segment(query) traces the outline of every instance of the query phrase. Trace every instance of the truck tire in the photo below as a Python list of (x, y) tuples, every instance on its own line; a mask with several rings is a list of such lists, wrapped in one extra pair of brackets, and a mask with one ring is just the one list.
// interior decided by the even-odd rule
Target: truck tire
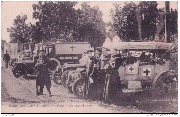
[(49, 69), (51, 72), (55, 72), (56, 71), (58, 66), (60, 66), (60, 62), (56, 59), (54, 58), (50, 58), (49, 65), (48, 63)]
[(64, 72), (63, 73), (61, 77), (61, 81), (62, 85), (66, 88), (67, 87), (68, 79), (68, 74), (70, 71), (74, 71), (72, 70), (67, 70)]
[(63, 84), (62, 83), (61, 75), (62, 75), (61, 71), (55, 71), (53, 75), (53, 80), (55, 84), (59, 85)]
[(27, 70), (25, 65), (23, 64), (18, 64), (14, 66), (12, 70), (14, 76), (17, 78), (22, 77), (20, 76), (26, 77), (27, 75)]
[(73, 86), (72, 90), (73, 88), (73, 94), (77, 97), (81, 99), (85, 98), (84, 97), (85, 85), (85, 80), (81, 78), (77, 79), (74, 83)]

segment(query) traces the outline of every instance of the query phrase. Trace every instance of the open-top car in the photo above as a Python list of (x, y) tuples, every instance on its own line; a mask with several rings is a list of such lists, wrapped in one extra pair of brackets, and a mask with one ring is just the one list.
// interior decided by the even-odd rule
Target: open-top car
[(148, 90), (153, 90), (157, 92), (159, 94), (164, 94), (168, 93), (172, 90), (173, 90), (176, 84), (177, 83), (173, 81), (177, 81), (177, 77), (175, 77), (174, 72), (173, 70), (170, 70), (170, 51), (173, 46), (173, 44), (171, 43), (155, 42), (121, 42), (118, 47), (115, 48), (118, 52), (120, 54), (125, 58), (124, 61), (124, 65), (120, 66), (118, 70), (121, 82), (123, 92), (134, 92)]

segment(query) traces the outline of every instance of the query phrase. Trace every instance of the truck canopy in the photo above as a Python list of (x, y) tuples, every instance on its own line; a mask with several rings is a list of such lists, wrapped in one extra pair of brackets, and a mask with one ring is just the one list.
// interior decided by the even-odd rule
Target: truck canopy
[(156, 42), (121, 42), (119, 43), (118, 43), (114, 49), (120, 50), (129, 49), (140, 50), (153, 49), (168, 50), (173, 46), (173, 43)]
[(90, 44), (87, 42), (64, 42), (62, 43), (55, 43), (55, 54), (83, 54), (85, 51), (85, 49), (90, 47)]

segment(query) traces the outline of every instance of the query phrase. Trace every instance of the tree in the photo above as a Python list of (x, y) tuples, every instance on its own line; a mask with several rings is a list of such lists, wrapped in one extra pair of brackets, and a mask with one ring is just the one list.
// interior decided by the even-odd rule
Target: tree
[(91, 7), (85, 2), (81, 4), (82, 8), (77, 12), (79, 13), (78, 16), (79, 17), (77, 29), (75, 35), (74, 33), (74, 37), (78, 40), (75, 41), (86, 41), (90, 42), (90, 43), (93, 47), (102, 46), (103, 43), (105, 39), (105, 23), (103, 21), (102, 17), (102, 13), (99, 9), (98, 7)]
[(104, 23), (102, 19), (102, 14), (97, 6), (92, 8), (88, 5), (85, 3), (82, 4), (82, 9), (74, 9), (74, 5), (75, 6), (77, 2), (64, 2), (60, 1), (62, 2), (57, 1), (59, 2), (39, 2), (38, 4), (34, 4), (33, 7), (34, 10), (33, 15), (34, 18), (40, 20), (38, 21), (39, 25), (34, 27), (39, 28), (35, 30), (35, 31), (34, 34), (35, 38), (38, 34), (39, 33), (35, 33), (37, 31), (42, 32), (42, 40), (47, 41), (61, 39), (63, 41), (74, 42), (72, 41), (81, 42), (85, 42), (83, 41), (89, 42), (93, 46), (98, 46), (102, 45), (104, 37), (105, 28), (104, 27)]
[[(171, 9), (168, 13), (164, 14), (166, 13), (161, 9), (159, 9), (157, 10), (162, 12), (160, 13), (164, 15), (161, 16), (164, 16), (160, 19), (162, 20), (161, 23), (163, 24), (159, 30), (157, 26), (157, 32), (159, 32), (160, 40), (163, 41), (164, 41), (165, 37), (165, 29), (167, 32), (166, 32), (168, 36), (167, 37), (167, 41), (168, 43), (176, 41), (177, 35), (178, 34), (177, 31), (178, 33), (177, 19), (178, 14), (176, 8), (175, 10)], [(165, 27), (165, 22), (163, 21), (166, 21), (166, 26), (166, 30)], [(166, 20), (165, 19), (165, 14), (166, 16)]]
[(77, 13), (75, 9), (73, 8), (76, 4), (78, 2), (73, 2), (67, 1), (63, 2), (61, 1), (55, 2), (49, 1), (51, 2), (40, 2), (37, 4), (33, 4), (33, 6), (32, 6), (34, 11), (33, 14), (33, 18), (38, 19), (39, 21), (39, 25), (41, 28), (42, 33), (43, 31), (43, 38), (41, 38), (45, 41), (50, 41), (48, 40), (63, 38), (65, 42), (66, 41), (71, 41), (70, 36), (74, 30), (77, 24)]
[(178, 31), (178, 21), (177, 23), (178, 17), (178, 13), (176, 9), (174, 11), (172, 8), (169, 14), (168, 13), (166, 18), (167, 22), (167, 32), (169, 32), (170, 36), (169, 35), (169, 39), (167, 39), (167, 42), (174, 42), (177, 37)]
[[(116, 11), (112, 12), (113, 20), (114, 25), (116, 30), (117, 31), (119, 36), (123, 41), (140, 40), (141, 40), (140, 36), (138, 32), (139, 26), (138, 28), (138, 23), (137, 19), (141, 20), (140, 24), (142, 31), (141, 29), (141, 34), (142, 40), (147, 40), (154, 39), (156, 32), (156, 20), (158, 12), (157, 6), (157, 2), (151, 1), (141, 1), (138, 6), (132, 2), (126, 2), (124, 6), (123, 7), (119, 6), (121, 5), (115, 4), (115, 10)], [(139, 13), (141, 15), (136, 15)]]
[(145, 40), (150, 40), (155, 38), (157, 26), (156, 25), (158, 12), (157, 5), (158, 5), (156, 1), (141, 1), (139, 5), (140, 9), (140, 11), (142, 22), (141, 26), (142, 28), (142, 39)]
[(136, 4), (132, 2), (128, 2), (127, 4), (127, 1), (123, 7), (119, 6), (121, 5), (115, 4), (115, 10), (112, 15), (113, 19), (113, 24), (118, 35), (121, 39), (123, 41), (137, 40), (139, 39), (138, 28), (138, 24), (136, 16), (136, 8), (137, 8)]
[(41, 29), (41, 27), (37, 21), (35, 25), (32, 25), (31, 23), (32, 35), (32, 40), (34, 43), (38, 43), (43, 41), (43, 33)]
[(31, 27), (26, 24), (27, 17), (26, 15), (20, 16), (19, 14), (16, 18), (15, 20), (14, 18), (13, 26), (8, 29), (7, 29), (10, 33), (10, 39), (14, 39), (20, 41), (18, 42), (24, 43), (29, 41), (31, 37)]

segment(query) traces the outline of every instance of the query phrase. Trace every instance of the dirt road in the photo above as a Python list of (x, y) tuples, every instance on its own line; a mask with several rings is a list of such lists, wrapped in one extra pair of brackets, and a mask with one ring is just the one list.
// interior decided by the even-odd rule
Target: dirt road
[(146, 113), (157, 112), (155, 113), (162, 112), (177, 112), (177, 106), (178, 108), (177, 99), (177, 94), (172, 95), (167, 97), (153, 97), (148, 94), (129, 95), (125, 95), (123, 99), (120, 102), (122, 103), (112, 104), (110, 105), (102, 103), (99, 101), (88, 101), (80, 99), (79, 99), (72, 94), (68, 92), (68, 90), (59, 85), (57, 85), (52, 82), (52, 95), (50, 98), (46, 90), (45, 88), (44, 91), (44, 95), (38, 96), (36, 96), (35, 81), (35, 79), (31, 78), (30, 79), (18, 78), (18, 79), (13, 76), (10, 68), (6, 69), (2, 69), (1, 75), (2, 103), (2, 113), (10, 112), (13, 113), (23, 113), (21, 112), (29, 113), (33, 112), (34, 113), (70, 113)]

